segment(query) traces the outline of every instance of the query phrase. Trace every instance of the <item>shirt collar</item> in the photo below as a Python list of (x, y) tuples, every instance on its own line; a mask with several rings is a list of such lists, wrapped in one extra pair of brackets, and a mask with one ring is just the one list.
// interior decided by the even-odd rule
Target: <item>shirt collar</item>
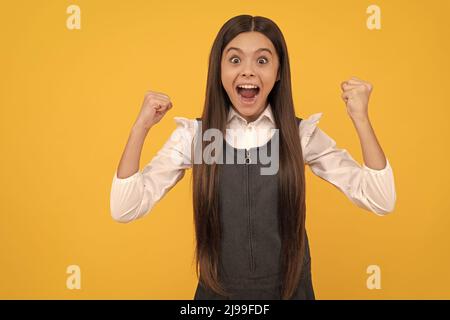
[[(263, 119), (266, 118), (272, 122), (273, 124), (275, 123), (272, 110), (270, 103), (269, 102), (265, 109), (257, 119), (252, 122), (256, 124), (259, 122)], [(232, 119), (236, 117), (243, 121), (246, 124), (248, 124), (247, 120), (242, 117), (241, 115), (236, 112), (236, 111), (231, 104), (229, 107), (229, 111), (227, 119), (227, 123), (229, 123)]]

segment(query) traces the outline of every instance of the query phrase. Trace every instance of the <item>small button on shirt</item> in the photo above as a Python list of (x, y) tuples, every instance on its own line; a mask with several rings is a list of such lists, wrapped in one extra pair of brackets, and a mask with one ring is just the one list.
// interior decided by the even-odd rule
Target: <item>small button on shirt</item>
[[(336, 142), (323, 131), (317, 125), (323, 113), (314, 113), (299, 123), (299, 132), (303, 155), (304, 163), (309, 166), (312, 172), (335, 186), (355, 205), (379, 215), (384, 215), (394, 210), (396, 195), (393, 171), (388, 158), (384, 169), (376, 170), (360, 164), (354, 160), (347, 150), (337, 147)], [(184, 175), (186, 169), (192, 168), (191, 149), (191, 142), (195, 142), (198, 123), (196, 119), (190, 119), (182, 117), (175, 117), (176, 127), (171, 136), (153, 158), (142, 170), (126, 178), (117, 178), (117, 171), (114, 173), (110, 195), (110, 208), (113, 219), (119, 222), (128, 222), (145, 216)], [(264, 145), (272, 136), (276, 127), (270, 102), (262, 113), (256, 120), (249, 123), (230, 106), (227, 121), (225, 139), (231, 146), (241, 149), (248, 149)]]

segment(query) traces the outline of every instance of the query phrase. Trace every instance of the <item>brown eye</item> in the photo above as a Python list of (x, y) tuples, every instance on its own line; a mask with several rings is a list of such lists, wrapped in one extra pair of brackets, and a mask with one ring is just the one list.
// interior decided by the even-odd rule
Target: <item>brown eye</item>
[(233, 60), (238, 59), (240, 58), (237, 57), (233, 57), (230, 59), (230, 63), (231, 61), (233, 64)]
[(264, 60), (267, 62), (263, 63), (264, 64), (268, 63), (268, 59), (264, 58), (266, 57), (260, 57), (262, 58), (258, 59), (258, 62), (262, 60)]

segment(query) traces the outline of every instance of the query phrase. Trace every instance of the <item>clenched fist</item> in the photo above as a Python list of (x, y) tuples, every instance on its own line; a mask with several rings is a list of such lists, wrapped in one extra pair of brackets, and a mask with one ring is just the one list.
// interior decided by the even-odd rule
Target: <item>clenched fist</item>
[(348, 115), (354, 120), (363, 120), (368, 118), (368, 104), (369, 98), (373, 88), (372, 84), (362, 80), (355, 77), (353, 77), (349, 80), (345, 81), (341, 83), (341, 88), (343, 92), (341, 95), (342, 98), (346, 104)]
[(172, 104), (169, 96), (163, 93), (156, 92), (152, 91), (147, 91), (145, 95), (143, 103), (139, 114), (136, 120), (135, 125), (148, 130), (154, 125), (158, 123), (161, 120), (168, 110), (172, 108)]

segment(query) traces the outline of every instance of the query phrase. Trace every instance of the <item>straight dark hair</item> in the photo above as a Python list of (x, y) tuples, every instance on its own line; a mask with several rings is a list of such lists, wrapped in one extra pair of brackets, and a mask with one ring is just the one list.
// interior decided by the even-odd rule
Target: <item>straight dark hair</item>
[[(227, 117), (231, 102), (221, 82), (221, 61), (223, 51), (227, 44), (240, 33), (253, 31), (262, 33), (271, 40), (277, 52), (280, 62), (279, 72), (280, 80), (276, 82), (268, 97), (268, 101), (271, 105), (276, 126), (279, 130), (279, 144), (278, 209), (279, 229), (281, 241), (280, 269), (282, 274), (281, 299), (290, 299), (299, 283), (305, 250), (305, 185), (303, 156), (292, 96), (290, 68), (287, 47), (281, 31), (273, 21), (265, 17), (245, 15), (240, 15), (230, 19), (223, 25), (215, 39), (210, 53), (205, 102), (201, 120), (201, 133), (211, 128), (216, 128), (225, 133)], [(193, 204), (196, 239), (195, 259), (197, 276), (202, 284), (221, 295), (228, 295), (219, 278), (219, 271), (221, 240), (221, 224), (219, 210), (219, 194), (218, 190), (220, 163), (207, 164), (203, 161), (199, 164), (193, 164)], [(199, 138), (203, 151), (207, 143)]]

